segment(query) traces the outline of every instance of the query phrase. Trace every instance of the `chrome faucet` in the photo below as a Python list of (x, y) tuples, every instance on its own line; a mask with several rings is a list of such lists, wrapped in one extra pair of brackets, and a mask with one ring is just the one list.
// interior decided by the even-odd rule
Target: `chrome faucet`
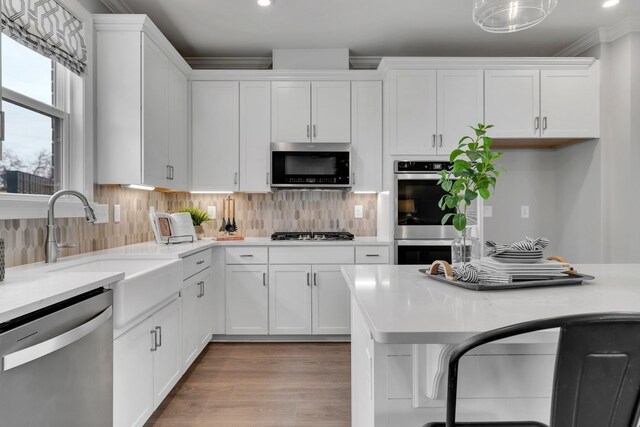
[(48, 202), (47, 236), (45, 250), (45, 263), (53, 263), (57, 261), (59, 249), (65, 247), (74, 247), (72, 246), (62, 246), (57, 242), (55, 232), (55, 224), (54, 207), (55, 203), (61, 196), (68, 195), (76, 196), (84, 204), (85, 218), (88, 223), (93, 223), (97, 220), (94, 212), (85, 196), (81, 193), (73, 190), (60, 190), (51, 196)]

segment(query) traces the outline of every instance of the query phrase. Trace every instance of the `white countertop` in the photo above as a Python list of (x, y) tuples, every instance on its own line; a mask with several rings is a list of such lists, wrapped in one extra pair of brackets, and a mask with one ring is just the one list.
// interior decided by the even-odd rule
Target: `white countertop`
[(60, 258), (56, 264), (48, 265), (42, 262), (7, 269), (4, 282), (0, 282), (0, 323), (4, 322), (94, 289), (106, 286), (123, 279), (125, 274), (121, 272), (102, 272), (88, 273), (62, 271), (48, 272), (53, 268), (60, 268), (89, 258), (122, 255), (153, 258), (182, 258), (213, 247), (238, 246), (348, 246), (364, 245), (369, 246), (390, 245), (389, 241), (379, 239), (375, 237), (357, 237), (352, 241), (329, 241), (323, 242), (311, 241), (274, 241), (266, 238), (247, 238), (241, 241), (218, 241), (208, 238), (196, 242), (167, 245), (150, 242), (130, 245), (68, 257)]
[(426, 266), (383, 266), (351, 265), (342, 267), (345, 278), (375, 340), (381, 343), (457, 343), (473, 334), (524, 321), (564, 315), (608, 311), (640, 311), (640, 264), (586, 264), (573, 266), (579, 271), (595, 276), (595, 280), (586, 282), (581, 286), (565, 286), (496, 291), (471, 291), (432, 280), (417, 270)]

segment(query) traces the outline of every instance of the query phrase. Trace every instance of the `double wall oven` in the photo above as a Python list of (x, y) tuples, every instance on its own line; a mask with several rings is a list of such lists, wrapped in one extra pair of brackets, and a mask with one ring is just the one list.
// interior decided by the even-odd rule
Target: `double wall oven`
[[(438, 184), (441, 171), (448, 170), (450, 166), (449, 162), (433, 161), (396, 161), (394, 165), (395, 179), (394, 219), (395, 259), (397, 264), (429, 264), (436, 260), (444, 260), (451, 261), (450, 243), (458, 234), (450, 221), (443, 225), (441, 221), (445, 214), (452, 211), (439, 209), (438, 203), (445, 193)], [(475, 221), (477, 211), (474, 204), (468, 214), (471, 224)]]

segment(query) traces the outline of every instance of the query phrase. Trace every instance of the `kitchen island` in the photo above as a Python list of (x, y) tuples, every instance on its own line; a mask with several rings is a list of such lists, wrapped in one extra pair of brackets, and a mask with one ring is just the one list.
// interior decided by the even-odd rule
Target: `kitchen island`
[[(418, 271), (419, 266), (343, 266), (342, 270), (352, 293), (352, 423), (353, 427), (376, 426), (421, 426), (427, 422), (444, 420), (446, 392), (446, 365), (453, 345), (477, 333), (524, 321), (571, 314), (611, 311), (640, 311), (640, 264), (620, 264), (598, 265), (575, 265), (578, 271), (597, 277), (581, 286), (572, 286), (479, 292), (462, 289), (432, 280)], [(458, 420), (536, 420), (548, 423), (557, 331), (551, 330), (529, 334), (481, 347), (462, 360), (460, 371)]]

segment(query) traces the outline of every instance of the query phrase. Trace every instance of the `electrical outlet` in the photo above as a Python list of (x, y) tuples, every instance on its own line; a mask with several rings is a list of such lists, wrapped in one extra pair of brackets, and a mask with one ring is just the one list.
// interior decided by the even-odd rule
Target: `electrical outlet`
[(92, 207), (96, 216), (96, 219), (95, 224), (98, 224), (109, 223), (109, 209), (108, 211), (109, 205), (107, 204), (96, 204), (92, 206)]
[(113, 215), (114, 223), (120, 223), (121, 219), (121, 212), (120, 205), (114, 205), (113, 208)]
[(153, 214), (154, 212), (155, 214), (155, 207), (153, 206), (149, 206), (149, 213)]
[(214, 204), (214, 206), (208, 206), (207, 208), (207, 212), (209, 216), (213, 219), (217, 219), (217, 208)]
[(363, 206), (361, 205), (355, 205), (354, 216), (357, 219), (362, 219), (363, 217)]
[(525, 205), (522, 205), (521, 208), (521, 218), (525, 218), (523, 219), (529, 218), (530, 215), (529, 206)]
[(493, 215), (492, 210), (492, 206), (490, 205), (484, 205), (483, 208), (483, 216), (486, 218), (491, 218)]

